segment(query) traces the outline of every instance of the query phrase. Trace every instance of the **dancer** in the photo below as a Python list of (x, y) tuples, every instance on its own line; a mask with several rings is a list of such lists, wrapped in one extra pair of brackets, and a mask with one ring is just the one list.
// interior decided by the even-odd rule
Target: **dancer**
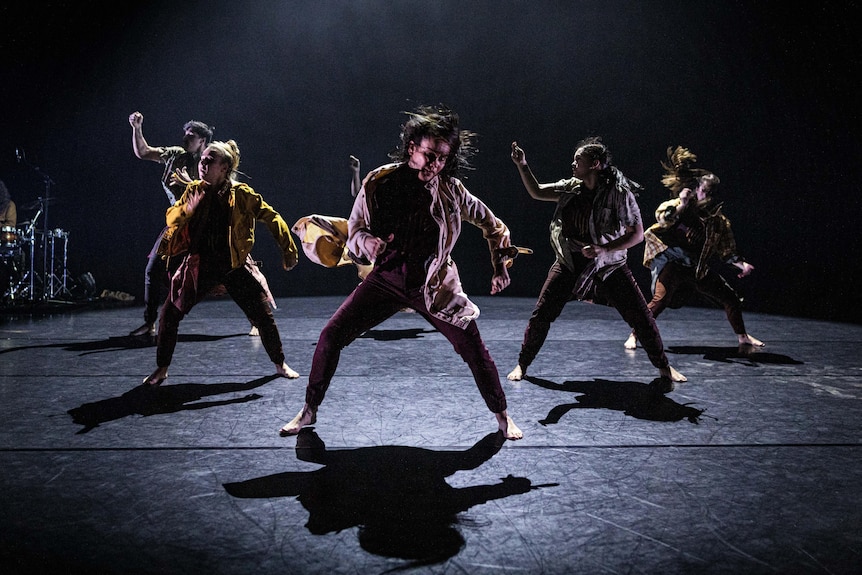
[(669, 365), (660, 334), (626, 262), (627, 249), (638, 244), (643, 239), (643, 225), (634, 192), (641, 187), (627, 178), (613, 165), (610, 152), (598, 137), (590, 137), (578, 144), (572, 165), (574, 177), (551, 183), (540, 184), (528, 166), (524, 150), (513, 141), (511, 158), (518, 168), (522, 182), (530, 196), (537, 200), (557, 202), (557, 206), (550, 228), (556, 259), (550, 270), (526, 329), (517, 365), (506, 377), (513, 381), (521, 380), (545, 341), (552, 322), (559, 316), (567, 302), (573, 299), (592, 301), (607, 299), (643, 341), (652, 364), (659, 369), (660, 378), (655, 382), (661, 392), (673, 391), (673, 382), (687, 381), (685, 377)]
[[(721, 260), (740, 269), (739, 278), (748, 276), (755, 268), (739, 256), (729, 220), (721, 213), (722, 203), (716, 203), (714, 196), (720, 183), (718, 176), (708, 170), (692, 167), (698, 158), (689, 149), (679, 146), (667, 150), (667, 163), (661, 162), (665, 172), (661, 182), (671, 191), (672, 199), (661, 204), (656, 211), (656, 223), (645, 232), (644, 265), (651, 270), (653, 298), (647, 305), (656, 319), (667, 307), (680, 308), (687, 295), (694, 290), (722, 306), (740, 345), (760, 347), (766, 344), (748, 334), (742, 316), (742, 300), (724, 278), (708, 264), (712, 259)], [(636, 349), (637, 335), (632, 332), (624, 344), (626, 349)]]
[(521, 439), (522, 432), (508, 415), (506, 397), (501, 385), (497, 369), (481, 337), (475, 321), (480, 311), (462, 290), (457, 268), (450, 257), (464, 221), (481, 228), (491, 250), (493, 271), (490, 293), (495, 294), (508, 287), (510, 258), (501, 256), (494, 250), (510, 246), (509, 230), (482, 201), (470, 193), (456, 176), (473, 152), (473, 133), (459, 129), (459, 116), (448, 108), (422, 106), (411, 112), (402, 128), (400, 147), (391, 156), (397, 162), (379, 167), (368, 175), (356, 198), (349, 220), (348, 246), (351, 252), (374, 262), (373, 269), (336, 311), (322, 331), (315, 350), (307, 387), (305, 404), (298, 414), (280, 430), (280, 435), (294, 435), (305, 426), (315, 423), (318, 410), (337, 367), (342, 349), (363, 333), (406, 307), (414, 309), (452, 343), (456, 351), (468, 365), (487, 407), (495, 414), (498, 428), (507, 439)]
[(267, 300), (266, 291), (244, 264), (253, 246), (255, 220), (263, 222), (273, 235), (282, 251), (284, 270), (291, 270), (298, 262), (298, 253), (288, 227), (282, 217), (249, 186), (235, 180), (240, 160), (240, 153), (235, 141), (213, 142), (205, 148), (199, 163), (200, 179), (190, 183), (180, 199), (166, 212), (168, 255), (185, 254), (177, 271), (172, 277), (169, 296), (162, 308), (159, 321), (156, 370), (144, 380), (144, 384), (156, 386), (165, 381), (177, 339), (179, 323), (192, 307), (218, 285), (222, 285), (247, 316), (259, 329), (263, 345), (278, 374), (287, 378), (298, 378), (298, 374), (286, 364), (279, 333)]
[[(153, 147), (149, 145), (142, 132), (143, 116), (140, 112), (134, 112), (129, 117), (129, 122), (132, 127), (132, 145), (135, 155), (140, 159), (152, 161), (164, 164), (161, 183), (170, 205), (173, 205), (191, 181), (198, 178), (198, 165), (201, 153), (213, 136), (213, 128), (202, 122), (194, 120), (187, 122), (183, 127), (184, 134), (181, 146)], [(167, 286), (168, 277), (176, 270), (167, 268), (169, 261), (179, 262), (181, 258), (175, 257), (171, 260), (164, 253), (166, 247), (163, 241), (167, 228), (163, 228), (149, 253), (145, 271), (144, 294), (144, 324), (130, 332), (130, 336), (156, 335), (155, 324), (159, 314), (159, 308), (164, 300), (162, 292)], [(268, 283), (250, 253), (245, 265), (266, 290), (267, 300), (274, 309), (276, 306), (274, 298), (269, 290)], [(249, 336), (259, 336), (257, 327), (252, 323)]]
[[(198, 164), (201, 153), (213, 135), (213, 129), (203, 122), (192, 120), (183, 125), (183, 135), (182, 146), (166, 146), (154, 147), (149, 145), (143, 134), (143, 115), (139, 112), (134, 112), (129, 117), (129, 122), (132, 128), (132, 149), (137, 158), (160, 163), (164, 165), (161, 181), (163, 189), (171, 206), (186, 188), (184, 184), (173, 179), (178, 170), (190, 179), (198, 179)], [(163, 228), (148, 255), (144, 283), (144, 324), (130, 332), (129, 336), (155, 335), (155, 324), (163, 298), (161, 292), (168, 279), (167, 259), (162, 252), (164, 235), (167, 228)]]

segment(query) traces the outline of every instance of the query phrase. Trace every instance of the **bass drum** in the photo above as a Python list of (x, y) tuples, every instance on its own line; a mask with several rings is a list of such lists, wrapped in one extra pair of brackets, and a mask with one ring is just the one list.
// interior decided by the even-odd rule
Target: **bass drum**
[(20, 245), (20, 238), (18, 230), (12, 226), (3, 226), (0, 229), (0, 254), (8, 255), (14, 253)]

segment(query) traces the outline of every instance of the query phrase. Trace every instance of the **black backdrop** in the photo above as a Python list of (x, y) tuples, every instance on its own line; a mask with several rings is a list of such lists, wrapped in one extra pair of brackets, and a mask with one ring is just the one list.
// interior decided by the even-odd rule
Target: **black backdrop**
[[(733, 282), (745, 294), (748, 311), (861, 322), (856, 214), (859, 210), (860, 155), (859, 130), (860, 40), (851, 27), (859, 15), (856, 2), (822, 3), (799, 10), (784, 2), (668, 1), (637, 2), (337, 0), (210, 2), (35, 2), (3, 5), (0, 44), (0, 174), (20, 208), (45, 194), (44, 176), (52, 180), (47, 228), (69, 231), (69, 271), (74, 275), (90, 271), (99, 287), (141, 295), (145, 255), (162, 225), (166, 201), (158, 183), (160, 167), (133, 157), (127, 116), (136, 109), (144, 114), (144, 134), (152, 145), (178, 144), (183, 122), (195, 118), (216, 126), (216, 138), (238, 140), (248, 181), (291, 222), (308, 213), (346, 215), (350, 208), (348, 155), (358, 155), (365, 171), (385, 162), (396, 142), (403, 111), (422, 103), (446, 103), (460, 113), (464, 127), (479, 133), (479, 153), (465, 183), (510, 225), (515, 243), (535, 248), (535, 255), (518, 259), (507, 296), (536, 296), (552, 258), (546, 232), (553, 205), (529, 200), (508, 157), (510, 143), (517, 138), (541, 181), (569, 176), (572, 148), (583, 136), (601, 134), (624, 173), (647, 186), (639, 201), (647, 223), (666, 192), (659, 183), (663, 153), (669, 145), (685, 144), (699, 155), (701, 165), (718, 173), (741, 253), (757, 267), (752, 277)], [(282, 272), (274, 244), (261, 227), (255, 252), (277, 297), (347, 293), (356, 282), (352, 269), (326, 270), (304, 259), (293, 272)], [(491, 267), (480, 234), (468, 228), (456, 253), (468, 294), (488, 293)], [(633, 249), (629, 261), (645, 291), (649, 276), (640, 263), (641, 249)], [(19, 221), (32, 217), (32, 211), (21, 210)]]

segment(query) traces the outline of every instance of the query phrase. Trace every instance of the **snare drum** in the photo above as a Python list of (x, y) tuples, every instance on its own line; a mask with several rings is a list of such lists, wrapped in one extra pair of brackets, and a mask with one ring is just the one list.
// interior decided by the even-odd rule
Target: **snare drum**
[(18, 230), (12, 226), (3, 226), (0, 229), (0, 248), (7, 249), (15, 249), (19, 244), (20, 240)]

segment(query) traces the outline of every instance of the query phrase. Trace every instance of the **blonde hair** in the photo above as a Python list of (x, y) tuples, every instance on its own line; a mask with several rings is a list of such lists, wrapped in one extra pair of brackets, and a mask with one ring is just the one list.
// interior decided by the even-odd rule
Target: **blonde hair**
[(696, 188), (699, 182), (706, 177), (713, 186), (719, 183), (718, 177), (708, 170), (693, 167), (698, 158), (691, 150), (682, 146), (675, 147), (668, 147), (666, 152), (667, 161), (660, 162), (665, 172), (661, 180), (662, 184), (671, 191), (671, 197), (678, 197), (680, 192), (685, 188)]
[(239, 172), (238, 168), (240, 163), (240, 151), (236, 142), (231, 139), (226, 142), (218, 141), (211, 142), (207, 147), (213, 154), (219, 157), (222, 163), (227, 163), (229, 167), (229, 179), (235, 179)]

